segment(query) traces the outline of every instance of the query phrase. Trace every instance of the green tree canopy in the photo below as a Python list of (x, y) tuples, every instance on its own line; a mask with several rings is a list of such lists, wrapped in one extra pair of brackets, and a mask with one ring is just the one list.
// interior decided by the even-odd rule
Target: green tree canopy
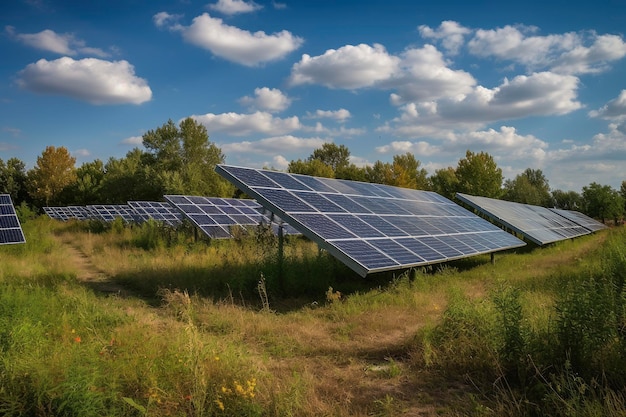
[(617, 220), (623, 216), (624, 212), (624, 201), (621, 195), (609, 185), (602, 185), (594, 182), (583, 188), (582, 196), (584, 211), (589, 216), (602, 220), (603, 224), (608, 219), (612, 219)]
[(307, 175), (321, 177), (330, 178), (334, 178), (334, 172), (331, 166), (326, 164), (318, 159), (310, 159), (305, 161), (298, 159), (289, 163), (287, 170), (290, 173)]
[(128, 201), (143, 200), (161, 201), (163, 194), (161, 185), (158, 181), (158, 175), (149, 165), (145, 163), (145, 153), (138, 148), (135, 148), (128, 152), (125, 157), (119, 159), (111, 157), (107, 162), (104, 167), (105, 174), (102, 180), (101, 189), (102, 203), (117, 204), (124, 204)]
[(325, 143), (319, 148), (314, 150), (314, 151), (308, 159), (309, 161), (318, 160), (326, 165), (330, 166), (335, 173), (351, 165), (349, 160), (350, 154), (350, 150), (344, 145), (337, 145), (333, 143)]
[(27, 173), (29, 194), (34, 198), (32, 199), (41, 201), (47, 206), (58, 204), (63, 189), (73, 184), (76, 180), (75, 158), (71, 156), (68, 150), (64, 147), (60, 147), (48, 146), (37, 159), (35, 167)]
[(504, 187), (504, 199), (510, 201), (546, 207), (552, 206), (552, 198), (547, 179), (541, 170), (528, 168), (522, 173), (516, 176), (515, 180), (506, 180)]
[(210, 141), (206, 128), (191, 118), (185, 118), (178, 126), (171, 120), (155, 130), (151, 130), (143, 135), (143, 143), (147, 151), (147, 156), (143, 160), (152, 170), (161, 186), (163, 194), (195, 194), (209, 196), (231, 196), (234, 191), (234, 187), (215, 172), (215, 165), (225, 162), (225, 157), (220, 148)]
[(412, 153), (408, 152), (406, 154), (400, 155), (394, 155), (392, 163), (385, 163), (378, 161), (372, 165), (365, 168), (365, 175), (368, 182), (377, 183), (407, 188), (418, 189), (429, 189), (429, 183), (426, 170), (420, 167), (420, 161), (416, 159)]
[(582, 207), (582, 198), (580, 194), (574, 191), (565, 191), (556, 189), (552, 191), (552, 198), (554, 207), (561, 209), (570, 210), (574, 210), (579, 211)]
[(0, 158), (0, 193), (6, 194), (10, 194), (14, 204), (18, 205), (27, 200), (28, 199), (27, 180), (27, 176), (24, 162), (23, 162), (17, 158), (10, 158), (6, 163)]
[(479, 196), (483, 196), (493, 198), (499, 198), (502, 192), (502, 185), (503, 179), (502, 170), (498, 167), (492, 156), (487, 153), (483, 152), (476, 154), (468, 150), (465, 157), (459, 161), (455, 172), (456, 177), (458, 181), (458, 192)]
[(456, 171), (452, 166), (447, 168), (439, 169), (429, 178), (433, 191), (449, 199), (454, 200), (458, 188), (458, 184), (459, 182), (456, 176)]
[(73, 204), (82, 205), (99, 204), (104, 202), (101, 192), (103, 182), (105, 174), (104, 164), (101, 160), (97, 159), (93, 161), (84, 163), (76, 169), (76, 182), (70, 186), (66, 188), (64, 193), (68, 197), (64, 197), (64, 201)]

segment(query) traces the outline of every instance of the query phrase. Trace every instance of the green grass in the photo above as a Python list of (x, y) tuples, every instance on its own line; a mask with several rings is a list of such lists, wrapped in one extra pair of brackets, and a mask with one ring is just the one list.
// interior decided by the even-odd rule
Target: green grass
[[(151, 223), (140, 228), (82, 223), (59, 224), (43, 217), (23, 222), (27, 244), (0, 247), (0, 416), (379, 416), (404, 415), (567, 416), (624, 415), (625, 356), (623, 287), (626, 270), (626, 231), (615, 229), (546, 247), (496, 255), (495, 266), (486, 255), (406, 274), (380, 274), (363, 280), (301, 237), (287, 240), (280, 280), (275, 240), (265, 235), (213, 242), (196, 240), (188, 230), (173, 231)], [(125, 289), (124, 293), (98, 291), (94, 279)], [(267, 299), (262, 299), (257, 286), (262, 275), (266, 280)]]

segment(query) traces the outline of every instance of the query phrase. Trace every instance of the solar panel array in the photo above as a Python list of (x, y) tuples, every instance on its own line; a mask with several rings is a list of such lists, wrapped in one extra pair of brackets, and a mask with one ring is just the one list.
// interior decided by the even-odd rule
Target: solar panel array
[(588, 234), (590, 231), (584, 227), (566, 218), (547, 208), (538, 206), (489, 198), (457, 193), (456, 195), (459, 200), (471, 206), (497, 223), (509, 228), (535, 243), (539, 245), (543, 245)]
[(580, 225), (593, 232), (604, 229), (609, 228), (606, 225), (584, 214), (577, 211), (560, 209), (549, 209), (556, 213)]
[(114, 220), (119, 217), (128, 222), (134, 222), (137, 220), (137, 216), (134, 210), (128, 205), (90, 205), (86, 207), (93, 215), (102, 220), (109, 222)]
[(165, 195), (165, 199), (177, 208), (208, 236), (215, 239), (232, 238), (231, 228), (236, 227), (243, 227), (243, 228), (265, 224), (270, 224), (269, 219), (260, 212), (264, 208), (256, 201), (247, 199), (243, 199), (208, 197), (174, 195)]
[(149, 218), (175, 227), (183, 222), (183, 214), (168, 203), (163, 202), (141, 201), (129, 201), (128, 204), (142, 220), (147, 221)]
[(44, 212), (51, 218), (57, 220), (66, 221), (74, 217), (69, 207), (44, 207)]
[(375, 272), (425, 265), (522, 246), (525, 243), (449, 200), (433, 192), (413, 190), (383, 185), (314, 177), (280, 172), (221, 165), (217, 165), (216, 171), (247, 194), (253, 197), (265, 207), (278, 215), (305, 235), (362, 276)]
[(25, 243), (25, 237), (11, 199), (10, 195), (6, 194), (0, 194), (0, 244), (8, 244)]

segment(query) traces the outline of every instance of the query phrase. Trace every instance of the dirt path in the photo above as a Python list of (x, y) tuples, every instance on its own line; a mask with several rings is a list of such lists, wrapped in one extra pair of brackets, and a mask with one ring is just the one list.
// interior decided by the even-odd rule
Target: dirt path
[(57, 237), (57, 241), (62, 245), (67, 253), (67, 261), (76, 271), (78, 281), (84, 283), (99, 293), (114, 294), (125, 297), (129, 295), (129, 290), (116, 283), (105, 273), (92, 263), (90, 258), (78, 247), (72, 244), (72, 242), (62, 237)]

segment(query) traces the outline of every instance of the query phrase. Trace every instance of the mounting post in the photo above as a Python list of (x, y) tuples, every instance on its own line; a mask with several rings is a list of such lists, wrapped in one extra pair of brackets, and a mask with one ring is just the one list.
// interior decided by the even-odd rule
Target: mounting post
[(495, 265), (495, 252), (491, 252), (490, 257), (491, 255), (491, 264), (494, 265)]
[(277, 261), (278, 265), (278, 280), (281, 292), (285, 293), (284, 276), (283, 269), (284, 247), (284, 228), (282, 222), (278, 226), (278, 257)]

